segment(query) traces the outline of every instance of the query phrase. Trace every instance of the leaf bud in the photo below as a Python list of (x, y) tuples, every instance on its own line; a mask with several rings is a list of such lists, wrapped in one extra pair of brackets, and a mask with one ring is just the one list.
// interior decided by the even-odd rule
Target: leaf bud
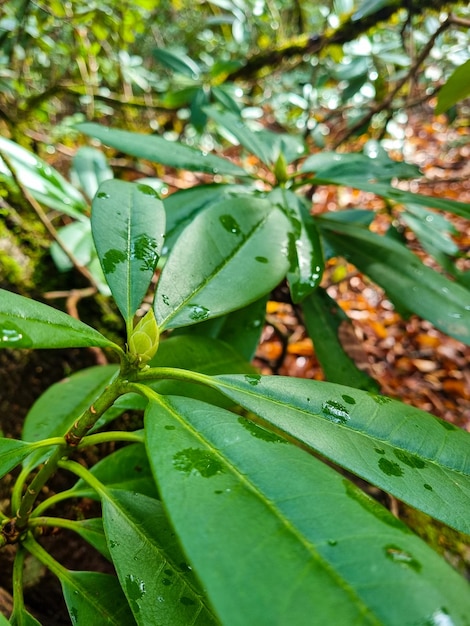
[(142, 367), (146, 365), (153, 357), (157, 351), (159, 343), (159, 330), (153, 309), (150, 309), (142, 319), (138, 323), (130, 335), (128, 343), (129, 349), (129, 353), (139, 362)]

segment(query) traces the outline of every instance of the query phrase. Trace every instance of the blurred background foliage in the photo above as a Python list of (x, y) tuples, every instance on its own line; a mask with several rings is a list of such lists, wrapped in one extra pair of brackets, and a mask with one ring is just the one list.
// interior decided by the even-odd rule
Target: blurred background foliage
[[(455, 69), (464, 66), (464, 82), (470, 83), (469, 46), (470, 7), (465, 3), (380, 0), (332, 0), (315, 3), (305, 0), (129, 0), (72, 0), (9, 0), (0, 7), (0, 126), (2, 134), (33, 149), (38, 141), (53, 153), (53, 143), (77, 140), (72, 126), (83, 119), (105, 121), (134, 130), (152, 131), (212, 150), (218, 140), (207, 133), (207, 118), (203, 107), (212, 102), (245, 118), (256, 128), (261, 124), (303, 135), (319, 148), (333, 148), (367, 129), (371, 137), (391, 140), (393, 147), (399, 147), (409, 112), (431, 101)], [(449, 120), (454, 122), (459, 115), (452, 94), (445, 106)], [(464, 123), (467, 110), (461, 103), (460, 123)]]

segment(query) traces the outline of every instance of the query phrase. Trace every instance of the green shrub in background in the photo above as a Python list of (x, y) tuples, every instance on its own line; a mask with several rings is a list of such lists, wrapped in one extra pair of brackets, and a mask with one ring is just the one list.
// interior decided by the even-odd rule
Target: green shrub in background
[[(327, 624), (468, 624), (470, 605), (467, 582), (403, 524), (331, 466), (330, 461), (465, 534), (470, 532), (469, 434), (431, 415), (377, 394), (377, 385), (348, 359), (338, 339), (338, 307), (319, 286), (327, 257), (342, 255), (383, 288), (402, 313), (417, 313), (445, 332), (468, 344), (470, 340), (470, 299), (467, 276), (454, 265), (460, 252), (448, 235), (453, 228), (435, 208), (468, 217), (469, 205), (402, 191), (390, 184), (393, 178), (417, 177), (416, 168), (392, 161), (375, 143), (363, 154), (324, 153), (305, 158), (306, 147), (297, 137), (249, 129), (235, 114), (208, 107), (204, 112), (263, 164), (264, 177), (222, 158), (162, 139), (83, 123), (82, 131), (127, 154), (176, 167), (216, 175), (219, 181), (178, 192), (162, 201), (151, 185), (114, 180), (97, 153), (88, 153), (77, 171), (90, 173), (91, 221), (86, 215), (86, 201), (77, 199), (76, 224), (84, 225), (79, 242), (83, 263), (110, 291), (126, 324), (126, 344), (119, 346), (94, 329), (48, 306), (5, 291), (0, 291), (0, 346), (11, 348), (57, 348), (98, 346), (115, 354), (118, 363), (80, 371), (48, 389), (34, 404), (25, 421), (22, 440), (1, 439), (1, 475), (20, 467), (11, 500), (11, 511), (2, 513), (2, 544), (19, 544), (14, 567), (14, 609), (10, 624), (37, 624), (24, 607), (22, 592), (23, 560), (29, 552), (59, 577), (72, 623), (166, 625)], [(294, 305), (301, 311), (329, 383), (259, 374), (249, 365), (260, 337), (268, 294), (286, 279)], [(391, 230), (383, 237), (368, 229), (373, 213), (351, 209), (313, 218), (303, 192), (315, 184), (349, 185), (376, 193), (387, 201), (392, 215), (406, 222), (452, 280), (424, 265)], [(40, 529), (50, 526), (73, 529), (112, 562), (118, 576), (67, 570), (40, 545)], [(70, 520), (49, 516), (50, 507), (70, 497), (90, 497), (102, 502), (102, 519)], [(112, 441), (129, 443), (88, 469), (69, 458), (84, 448)], [(133, 432), (112, 432), (111, 421), (128, 409), (144, 409), (144, 428)], [(38, 496), (56, 470), (70, 472), (78, 477), (74, 487), (41, 500)], [(67, 182), (39, 169), (40, 180), (49, 180), (62, 202), (68, 195)], [(157, 266), (161, 269), (151, 306), (142, 305)], [(13, 168), (25, 160), (12, 145), (1, 143)], [(33, 190), (46, 203), (53, 191)], [(79, 245), (64, 237), (74, 255)]]

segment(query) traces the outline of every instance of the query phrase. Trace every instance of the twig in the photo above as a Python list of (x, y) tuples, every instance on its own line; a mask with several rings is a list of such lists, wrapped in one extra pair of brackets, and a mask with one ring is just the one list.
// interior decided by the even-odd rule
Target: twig
[(431, 51), (437, 38), (452, 24), (450, 17), (447, 17), (436, 31), (431, 37), (415, 61), (410, 68), (409, 72), (401, 79), (397, 83), (394, 88), (382, 102), (378, 103), (370, 109), (368, 113), (347, 130), (348, 131), (333, 144), (333, 149), (335, 149), (357, 131), (364, 126), (368, 124), (376, 114), (388, 108), (397, 94), (424, 61)]

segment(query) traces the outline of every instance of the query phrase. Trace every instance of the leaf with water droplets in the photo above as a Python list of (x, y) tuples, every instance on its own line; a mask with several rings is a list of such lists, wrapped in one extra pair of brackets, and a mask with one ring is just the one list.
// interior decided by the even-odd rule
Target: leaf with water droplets
[(422, 411), (392, 400), (377, 402), (378, 397), (363, 391), (329, 383), (276, 376), (262, 376), (257, 380), (250, 376), (215, 376), (209, 382), (232, 400), (260, 417), (267, 424), (286, 435), (395, 496), (465, 533), (470, 533), (470, 458), (468, 454), (470, 434), (457, 428), (447, 429), (448, 424)]
[(155, 268), (162, 250), (165, 227), (165, 214), (163, 205), (156, 192), (149, 186), (108, 179), (100, 187), (93, 201), (91, 222), (93, 237), (103, 271), (117, 305), (129, 328), (135, 313), (146, 293), (154, 273)]
[(265, 200), (246, 197), (226, 200), (211, 206), (195, 217), (175, 243), (161, 274), (157, 287), (154, 305), (156, 316), (161, 330), (189, 325), (210, 319), (246, 306), (271, 291), (284, 278), (287, 268), (287, 260), (282, 251), (286, 247), (289, 222), (282, 212)]
[(121, 584), (137, 623), (141, 626), (148, 626), (152, 624), (190, 624), (194, 626), (215, 626), (216, 621), (206, 602), (193, 573), (185, 564), (186, 559), (175, 537), (174, 531), (169, 524), (161, 503), (157, 500), (131, 491), (120, 490), (105, 490), (102, 495), (103, 513), (103, 522), (111, 556)]
[[(302, 626), (330, 624), (352, 624), (401, 626), (405, 614), (410, 624), (421, 624), (440, 607), (449, 606), (454, 623), (462, 623), (470, 609), (467, 583), (438, 555), (387, 510), (334, 470), (310, 454), (286, 442), (278, 435), (240, 416), (192, 399), (173, 396), (149, 402), (145, 418), (145, 429), (149, 459), (166, 511), (182, 545), (224, 626), (287, 624)], [(263, 380), (248, 391), (253, 397), (264, 384)]]
[(58, 348), (98, 346), (119, 349), (116, 345), (97, 331), (76, 319), (47, 305), (19, 295), (0, 289), (0, 348)]

